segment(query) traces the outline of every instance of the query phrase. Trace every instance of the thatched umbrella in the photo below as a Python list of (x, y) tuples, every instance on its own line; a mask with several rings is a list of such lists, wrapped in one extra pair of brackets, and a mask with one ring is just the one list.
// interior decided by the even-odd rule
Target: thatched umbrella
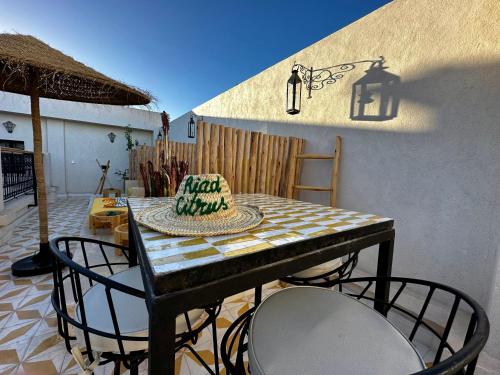
[(40, 240), (40, 251), (33, 256), (22, 259), (12, 265), (12, 273), (17, 276), (28, 276), (50, 272), (52, 268), (52, 261), (48, 247), (48, 225), (46, 191), (42, 155), (42, 141), (39, 102), (40, 97), (81, 102), (117, 105), (144, 105), (149, 103), (151, 99), (148, 94), (107, 77), (53, 48), (32, 36), (15, 34), (0, 34), (0, 91), (4, 91), (31, 96), (31, 109), (33, 132), (35, 174), (37, 179)]

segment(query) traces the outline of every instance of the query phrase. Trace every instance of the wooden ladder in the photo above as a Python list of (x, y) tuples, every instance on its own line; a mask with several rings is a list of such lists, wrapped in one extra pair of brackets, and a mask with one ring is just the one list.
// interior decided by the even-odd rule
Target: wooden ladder
[(314, 160), (333, 160), (333, 167), (331, 180), (331, 184), (329, 187), (313, 186), (299, 184), (298, 178), (296, 178), (296, 183), (293, 187), (295, 196), (299, 190), (304, 190), (322, 192), (330, 192), (330, 204), (332, 207), (336, 207), (337, 199), (337, 183), (340, 164), (341, 148), (341, 136), (336, 136), (334, 155), (324, 154), (309, 154), (301, 153), (296, 155), (296, 170), (299, 171), (301, 166), (302, 161), (307, 159)]

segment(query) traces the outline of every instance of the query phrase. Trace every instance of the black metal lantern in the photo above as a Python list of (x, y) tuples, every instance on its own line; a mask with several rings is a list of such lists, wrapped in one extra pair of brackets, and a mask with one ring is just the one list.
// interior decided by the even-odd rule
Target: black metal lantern
[(302, 81), (299, 76), (297, 69), (293, 69), (290, 77), (287, 83), (287, 94), (286, 113), (293, 115), (300, 113), (301, 99)]
[(116, 136), (113, 132), (111, 132), (107, 134), (108, 137), (111, 143), (114, 143)]
[(196, 128), (194, 119), (192, 114), (188, 123), (188, 137), (191, 138), (195, 138), (195, 128)]
[(157, 136), (157, 140), (161, 140), (162, 138), (162, 134), (160, 129)]
[(395, 118), (397, 115), (399, 103), (398, 88), (400, 81), (400, 77), (385, 71), (386, 67), (383, 66), (383, 60), (373, 63), (367, 71), (366, 69), (366, 75), (354, 83), (352, 87), (352, 92), (350, 114), (351, 120), (364, 121), (383, 121)]

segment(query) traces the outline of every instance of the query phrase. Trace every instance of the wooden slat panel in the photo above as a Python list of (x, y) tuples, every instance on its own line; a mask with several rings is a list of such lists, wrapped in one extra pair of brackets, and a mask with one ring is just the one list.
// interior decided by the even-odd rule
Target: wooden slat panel
[(237, 154), (237, 129), (235, 128), (231, 128), (232, 138), (232, 162), (233, 168), (231, 176), (231, 184), (232, 188), (234, 188), (236, 184), (236, 170), (237, 158), (236, 160)]
[(203, 164), (202, 173), (207, 174), (205, 173), (209, 173), (210, 159), (210, 130), (211, 124), (204, 122), (203, 129), (204, 134), (203, 155)]
[(202, 172), (203, 156), (203, 149), (204, 137), (203, 126), (201, 121), (197, 121), (197, 127), (196, 156), (196, 174), (201, 174)]
[(290, 146), (288, 137), (283, 137), (283, 154), (282, 161), (281, 174), (279, 190), (278, 195), (282, 197), (286, 197), (287, 181), (286, 176), (287, 170), (288, 164), (287, 166), (288, 161), (289, 147)]
[(210, 173), (217, 173), (218, 169), (218, 157), (219, 135), (219, 125), (213, 125), (212, 123), (211, 127), (210, 136)]
[(225, 142), (224, 153), (225, 151), (224, 160), (224, 176), (228, 183), (231, 189), (233, 188), (232, 181), (235, 181), (232, 177), (234, 173), (233, 166), (233, 156), (232, 154), (233, 150), (232, 146), (233, 138), (232, 140), (233, 133), (231, 128), (225, 128)]
[(274, 153), (274, 144), (276, 136), (270, 134), (269, 138), (268, 151), (267, 166), (266, 179), (265, 192), (266, 194), (270, 194), (271, 190), (271, 182), (274, 178), (273, 174), (275, 174)]
[(322, 160), (324, 159), (329, 160), (333, 160), (335, 156), (334, 155), (324, 154), (301, 154), (297, 155), (298, 160), (299, 159), (313, 159)]
[(250, 150), (249, 159), (249, 176), (248, 189), (248, 193), (253, 194), (255, 190), (257, 175), (257, 171), (258, 167), (257, 163), (258, 157), (258, 153), (259, 133), (255, 132), (251, 132), (250, 138), (251, 138)]
[(340, 165), (341, 155), (342, 144), (340, 136), (336, 136), (335, 154), (334, 163), (332, 174), (332, 178), (331, 187), (332, 189), (330, 199), (330, 204), (333, 208), (337, 206), (337, 194), (338, 178)]
[(294, 185), (294, 189), (297, 190), (303, 190), (322, 191), (330, 191), (332, 190), (331, 187), (310, 186), (308, 185)]
[(296, 156), (298, 153), (298, 146), (299, 140), (296, 138), (290, 138), (290, 146), (288, 160), (286, 189), (286, 198), (293, 198), (293, 187), (295, 183), (295, 179), (296, 165), (297, 161)]
[(259, 167), (258, 174), (258, 183), (256, 188), (258, 193), (265, 193), (265, 186), (267, 171), (268, 148), (269, 142), (269, 136), (266, 134), (260, 133), (259, 152), (259, 159), (258, 163)]
[[(294, 185), (298, 185), (299, 183), (302, 169), (303, 161), (302, 159), (297, 159), (296, 157), (297, 163), (295, 173)], [(302, 139), (298, 139), (298, 154), (302, 154), (304, 153), (304, 149), (305, 141)], [(299, 190), (295, 189), (293, 193), (293, 197), (294, 199), (298, 199), (299, 195)]]
[(191, 159), (189, 169), (189, 171), (187, 171), (191, 174), (194, 173), (195, 169), (196, 161), (196, 144), (191, 144)]
[(249, 156), (251, 140), (250, 134), (251, 134), (247, 129), (245, 132), (244, 130), (245, 138), (243, 156), (243, 166), (242, 189), (242, 193), (248, 193), (249, 174), (250, 154)]
[(236, 151), (236, 155), (235, 178), (235, 189), (237, 193), (242, 193), (243, 175), (243, 166), (244, 154), (245, 132), (241, 129), (237, 129), (236, 136), (236, 142), (232, 141), (237, 144)]
[(222, 124), (218, 126), (219, 132), (219, 149), (217, 150), (219, 163), (218, 169), (218, 173), (223, 174), (224, 174), (225, 166), (225, 128)]
[(277, 137), (276, 145), (275, 168), (271, 194), (275, 196), (279, 195), (279, 187), (281, 179), (282, 169), (282, 163), (284, 147), (284, 141), (283, 137)]

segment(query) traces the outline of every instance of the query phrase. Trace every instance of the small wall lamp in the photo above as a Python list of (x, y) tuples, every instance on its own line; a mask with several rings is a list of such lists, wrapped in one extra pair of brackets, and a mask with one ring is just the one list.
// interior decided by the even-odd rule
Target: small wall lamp
[(312, 90), (319, 90), (323, 88), (327, 85), (333, 84), (344, 77), (345, 73), (354, 69), (357, 65), (365, 63), (378, 63), (383, 64), (384, 60), (382, 55), (379, 60), (365, 60), (334, 65), (326, 68), (313, 69), (313, 67), (308, 68), (301, 64), (295, 63), (292, 67), (292, 73), (287, 82), (287, 92), (286, 113), (293, 115), (300, 113), (301, 107), (301, 97), (302, 83), (303, 81), (308, 92), (308, 99), (312, 99)]
[(191, 114), (190, 117), (190, 119), (188, 123), (188, 138), (195, 138), (196, 128), (195, 122), (193, 118), (193, 114)]
[(16, 124), (10, 121), (7, 121), (3, 122), (3, 125), (6, 129), (8, 133), (13, 133), (13, 131), (16, 126)]
[(116, 136), (113, 132), (111, 132), (107, 134), (108, 137), (111, 143), (114, 143)]

